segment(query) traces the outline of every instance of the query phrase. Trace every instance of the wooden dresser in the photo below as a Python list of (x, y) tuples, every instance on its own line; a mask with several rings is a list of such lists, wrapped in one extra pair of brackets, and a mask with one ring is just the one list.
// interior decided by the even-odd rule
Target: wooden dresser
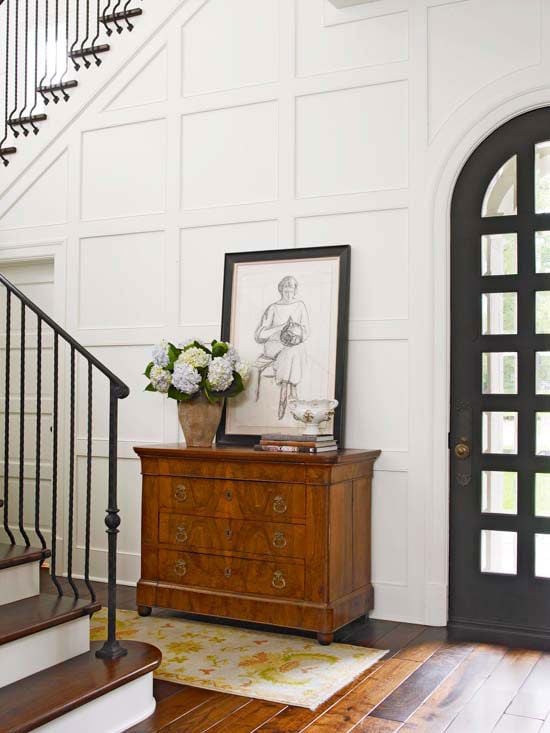
[(320, 643), (331, 643), (334, 631), (373, 609), (373, 590), (371, 582), (371, 487), (374, 463), (380, 452), (353, 450), (313, 455), (261, 453), (248, 448), (192, 449), (174, 445), (135, 448), (142, 463), (142, 570), (136, 594), (140, 615), (148, 615), (154, 606), (207, 615), (316, 631)]

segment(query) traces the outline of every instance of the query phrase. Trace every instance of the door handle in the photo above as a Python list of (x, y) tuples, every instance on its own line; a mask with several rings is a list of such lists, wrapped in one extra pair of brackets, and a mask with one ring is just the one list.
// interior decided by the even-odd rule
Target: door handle
[(470, 457), (471, 453), (471, 449), (468, 443), (466, 438), (459, 438), (459, 442), (455, 445), (454, 452), (457, 459), (464, 460)]

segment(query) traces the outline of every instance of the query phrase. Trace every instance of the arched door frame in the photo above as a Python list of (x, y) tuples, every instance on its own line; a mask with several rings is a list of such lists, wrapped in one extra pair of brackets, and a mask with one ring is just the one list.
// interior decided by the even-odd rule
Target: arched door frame
[(450, 416), (450, 301), (451, 203), (455, 185), (462, 169), (474, 150), (493, 132), (511, 119), (531, 110), (550, 105), (550, 91), (545, 88), (507, 100), (476, 120), (470, 120), (469, 130), (455, 128), (436, 142), (445, 152), (441, 157), (441, 162), (427, 185), (430, 217), (428, 235), (432, 244), (432, 302), (433, 324), (432, 381), (432, 470), (431, 495), (426, 508), (426, 581), (425, 594), (426, 622), (435, 625), (446, 624), (448, 611), (449, 547), (449, 464), (448, 439)]

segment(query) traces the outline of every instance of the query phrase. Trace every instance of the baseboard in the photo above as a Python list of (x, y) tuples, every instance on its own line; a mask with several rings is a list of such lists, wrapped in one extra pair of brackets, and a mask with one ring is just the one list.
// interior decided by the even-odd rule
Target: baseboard
[(467, 620), (451, 620), (448, 625), (449, 639), (459, 641), (470, 641), (505, 645), (511, 647), (517, 647), (547, 651), (550, 651), (550, 628), (547, 633), (528, 627), (512, 626), (496, 623), (478, 623)]

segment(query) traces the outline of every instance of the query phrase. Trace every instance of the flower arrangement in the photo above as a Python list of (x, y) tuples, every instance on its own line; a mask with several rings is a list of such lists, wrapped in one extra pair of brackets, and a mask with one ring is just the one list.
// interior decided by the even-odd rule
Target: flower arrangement
[(162, 393), (179, 402), (188, 402), (202, 393), (211, 404), (219, 403), (225, 398), (237, 396), (245, 389), (249, 370), (248, 365), (242, 362), (235, 348), (229, 343), (215, 340), (208, 344), (198, 340), (193, 340), (178, 346), (164, 340), (153, 349), (153, 360), (146, 366), (145, 375), (149, 381), (145, 391)]

